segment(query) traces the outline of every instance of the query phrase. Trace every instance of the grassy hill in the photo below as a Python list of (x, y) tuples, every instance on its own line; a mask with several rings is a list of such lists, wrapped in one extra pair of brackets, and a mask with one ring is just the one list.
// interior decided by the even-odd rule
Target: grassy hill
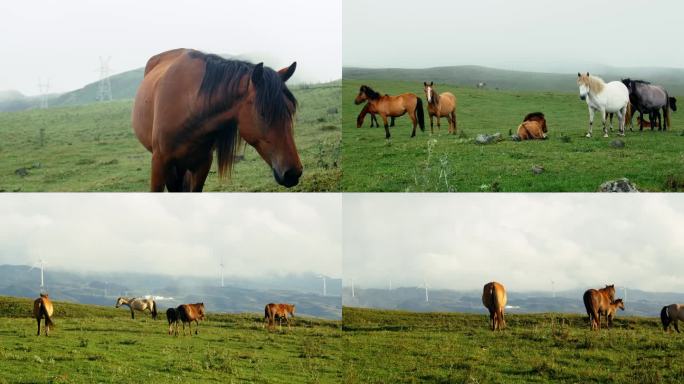
[[(150, 155), (133, 134), (130, 121), (132, 105), (131, 99), (70, 107), (0, 113), (0, 190), (7, 191), (145, 191), (149, 190)], [(328, 191), (338, 189), (340, 176), (339, 161), (341, 114), (339, 110), (340, 98), (340, 83), (329, 83), (312, 86), (295, 87), (293, 91), (300, 103), (295, 130), (295, 139), (304, 167), (304, 174), (294, 191)], [(254, 149), (248, 146), (245, 150), (243, 160), (236, 164), (231, 180), (219, 181), (215, 163), (204, 188), (208, 191), (281, 191), (286, 189), (277, 185), (270, 170)]]
[(56, 302), (54, 319), (56, 326), (49, 337), (35, 337), (36, 323), (31, 317), (32, 300), (0, 297), (0, 383), (21, 382), (77, 383), (202, 382), (250, 383), (295, 382), (327, 383), (339, 382), (343, 363), (341, 359), (342, 334), (339, 322), (297, 317), (295, 328), (272, 332), (263, 329), (260, 314), (228, 315), (209, 313), (205, 322), (201, 323), (199, 335), (174, 337), (167, 335), (167, 324), (163, 315), (156, 321), (145, 315), (132, 320), (127, 310)]
[[(492, 89), (526, 91), (563, 92), (577, 93), (576, 76), (577, 71), (586, 71), (582, 69), (567, 73), (547, 73), (507, 70), (471, 65), (469, 66), (455, 66), (418, 69), (388, 68), (377, 69), (369, 68), (347, 67), (343, 68), (343, 79), (348, 80), (398, 80), (418, 82), (431, 81), (465, 87), (474, 87), (480, 82), (486, 82), (486, 88)], [(666, 68), (621, 68), (605, 67), (595, 74), (603, 77), (605, 81), (616, 80), (628, 77), (647, 80), (664, 86), (674, 95), (684, 95), (684, 69)]]
[[(666, 132), (627, 132), (623, 148), (614, 148), (609, 143), (618, 136), (613, 132), (610, 139), (603, 139), (600, 123), (595, 124), (594, 137), (590, 139), (584, 137), (588, 127), (587, 105), (573, 93), (518, 91), (500, 91), (435, 83), (439, 92), (450, 91), (457, 96), (458, 135), (447, 135), (447, 124), (444, 118), (441, 132), (431, 136), (428, 116), (425, 132), (418, 131), (416, 138), (410, 138), (410, 120), (406, 117), (398, 118), (396, 127), (391, 128), (392, 140), (387, 142), (382, 128), (369, 128), (370, 116), (361, 129), (356, 127), (356, 118), (362, 107), (354, 105), (353, 101), (361, 84), (369, 84), (379, 92), (393, 94), (412, 92), (424, 98), (422, 82), (375, 80), (344, 80), (342, 94), (343, 118), (342, 189), (346, 191), (497, 191), (513, 192), (538, 191), (596, 191), (601, 183), (626, 176), (643, 190), (656, 191), (681, 190), (684, 185), (684, 138), (681, 112), (672, 114), (673, 128)], [(549, 140), (516, 142), (506, 139), (526, 114), (534, 111), (546, 113), (549, 129)], [(493, 134), (499, 132), (505, 140), (488, 146), (475, 144), (473, 139), (479, 134)], [(544, 168), (544, 173), (534, 174), (531, 169), (538, 164)]]
[(418, 313), (361, 309), (344, 307), (345, 361), (344, 383), (539, 383), (554, 382), (583, 383), (677, 383), (684, 374), (684, 363), (681, 358), (684, 339), (680, 334), (665, 334), (659, 327), (659, 320), (634, 317), (618, 317), (613, 329), (594, 332), (589, 330), (586, 318), (578, 315), (541, 314), (537, 315), (507, 315), (507, 329), (493, 334), (488, 328), (488, 315), (478, 314)]

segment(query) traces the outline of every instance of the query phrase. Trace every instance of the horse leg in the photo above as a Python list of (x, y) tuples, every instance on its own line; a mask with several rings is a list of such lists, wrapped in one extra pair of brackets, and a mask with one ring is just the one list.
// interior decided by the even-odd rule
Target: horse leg
[[(417, 119), (416, 114), (416, 110), (415, 110), (411, 113), (409, 113), (409, 116), (412, 122), (413, 127), (411, 136), (409, 137), (415, 137), (416, 133)], [(438, 121), (438, 129), (439, 127), (439, 119)]]
[(607, 119), (606, 112), (604, 108), (602, 108), (601, 111), (602, 122), (603, 126), (604, 138), (605, 138), (609, 137), (607, 127)]
[(152, 158), (151, 169), (151, 173), (150, 190), (153, 192), (163, 192), (166, 184), (166, 176), (168, 164), (163, 160), (159, 154), (153, 154)]
[[(618, 116), (619, 135), (624, 136), (625, 132), (625, 122), (627, 107), (624, 107), (617, 112)], [(611, 129), (612, 127), (612, 120), (611, 122)]]
[(199, 321), (197, 320), (195, 320), (196, 324), (196, 327), (195, 334), (198, 335), (199, 327)]
[(430, 122), (431, 134), (434, 134), (433, 121), (434, 114), (430, 114)]
[(589, 129), (587, 134), (586, 135), (587, 138), (590, 138), (592, 135), (593, 131), (594, 109), (590, 106), (588, 107), (589, 113)]
[(42, 316), (37, 318), (37, 336), (40, 336), (40, 325)]
[(441, 124), (440, 122), (441, 118), (440, 114), (438, 114), (436, 115), (437, 121), (438, 132), (441, 132)]
[(134, 311), (135, 310), (131, 309), (131, 318), (134, 319)]
[(212, 164), (213, 159), (212, 152), (207, 152), (209, 154), (205, 160), (196, 170), (192, 172), (192, 181), (191, 192), (202, 192), (203, 188)]
[(453, 125), (453, 133), (456, 134), (457, 132), (457, 121), (455, 111), (452, 111), (451, 113)]
[(389, 139), (391, 135), (390, 134), (387, 118), (387, 115), (383, 114), (381, 114), (381, 116), (383, 120), (385, 130), (386, 134), (386, 139)]
[(393, 115), (390, 119), (390, 127), (394, 127), (395, 125), (395, 118)]
[(678, 320), (679, 319), (675, 318), (673, 324), (674, 327), (678, 334), (679, 333), (680, 333), (679, 329), (678, 328)]

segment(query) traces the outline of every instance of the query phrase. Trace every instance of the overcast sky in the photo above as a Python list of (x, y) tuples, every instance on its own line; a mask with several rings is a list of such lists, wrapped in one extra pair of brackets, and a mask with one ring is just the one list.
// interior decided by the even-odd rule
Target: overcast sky
[(430, 287), (462, 290), (479, 289), (488, 281), (496, 280), (503, 283), (510, 291), (549, 290), (553, 279), (557, 290), (597, 287), (608, 283), (651, 291), (684, 291), (684, 200), (679, 195), (649, 194), (630, 195), (598, 194), (345, 194), (343, 198), (344, 277), (346, 286), (353, 277), (356, 285), (363, 287), (386, 287), (390, 278), (394, 287), (422, 285), (424, 277)]
[(609, 0), (605, 1), (585, 0), (566, 1), (524, 0), (517, 1), (501, 0), (457, 1), (449, 0), (433, 0), (422, 2), (411, 0), (343, 0), (343, 64), (347, 66), (420, 68), (440, 66), (472, 64), (514, 69), (559, 71), (587, 63), (624, 67), (637, 66), (684, 67), (684, 50), (677, 49), (679, 38), (684, 35), (684, 24), (680, 20), (684, 14), (684, 3), (677, 0), (652, 0), (646, 8), (644, 2), (636, 0)]
[(112, 56), (110, 65), (115, 73), (143, 67), (150, 56), (166, 50), (181, 47), (194, 48), (213, 53), (230, 54), (245, 54), (277, 69), (297, 60), (298, 66), (293, 81), (327, 81), (341, 78), (341, 0), (276, 0), (242, 1), (207, 0), (201, 1), (179, 0), (105, 0), (99, 1), (77, 0), (9, 0), (0, 2), (0, 46), (2, 50), (2, 59), (0, 63), (0, 90), (15, 89), (29, 95), (37, 94), (39, 77), (44, 81), (50, 79), (51, 91), (62, 92), (79, 88), (99, 79), (99, 56)]
[(0, 205), (0, 264), (32, 265), (42, 258), (47, 262), (47, 267), (78, 271), (137, 271), (176, 275), (215, 276), (223, 255), (226, 275), (249, 278), (310, 272), (341, 278), (341, 197), (334, 194), (215, 194), (191, 195), (99, 194), (13, 194), (1, 196)]

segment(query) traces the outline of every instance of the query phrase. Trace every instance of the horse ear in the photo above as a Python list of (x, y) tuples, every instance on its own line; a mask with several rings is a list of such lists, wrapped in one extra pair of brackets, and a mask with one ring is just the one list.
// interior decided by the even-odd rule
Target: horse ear
[(433, 84), (433, 81), (431, 81), (430, 86), (433, 86), (434, 82)]
[(587, 72), (586, 75), (588, 78), (590, 76), (589, 72)]
[(290, 78), (293, 74), (295, 72), (296, 66), (296, 62), (293, 62), (289, 67), (283, 68), (280, 70), (278, 72), (283, 82), (285, 82), (290, 79)]
[(424, 86), (427, 86), (427, 84), (428, 83), (424, 82)]
[(581, 74), (579, 72), (577, 73), (578, 77), (581, 77)]
[(260, 84), (263, 80), (263, 62), (258, 64), (253, 68), (251, 77), (251, 81), (255, 84)]

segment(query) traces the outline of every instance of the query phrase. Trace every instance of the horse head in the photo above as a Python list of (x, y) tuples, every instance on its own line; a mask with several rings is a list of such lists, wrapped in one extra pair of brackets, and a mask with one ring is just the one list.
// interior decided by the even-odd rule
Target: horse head
[(298, 184), (303, 168), (297, 151), (293, 135), (293, 126), (297, 103), (296, 99), (284, 83), (293, 75), (296, 68), (296, 61), (289, 66), (278, 71), (265, 67), (260, 63), (255, 65), (251, 73), (246, 93), (245, 102), (241, 103), (237, 115), (237, 123), (240, 136), (248, 143), (255, 148), (264, 161), (271, 166), (275, 180), (281, 185), (289, 188)]
[(119, 297), (117, 300), (115, 307), (118, 308), (122, 305), (127, 303), (123, 297)]
[(672, 111), (677, 111), (676, 102), (676, 98), (674, 97), (669, 97), (669, 104)]
[(625, 309), (624, 303), (622, 299), (617, 299), (612, 302), (613, 306), (614, 305), (618, 308), (624, 311)]
[(586, 74), (582, 74), (578, 72), (578, 76), (577, 83), (579, 87), (579, 96), (581, 100), (585, 100), (590, 91), (589, 80), (589, 76), (590, 76), (588, 72)]
[(612, 285), (606, 285), (604, 289), (602, 289), (606, 292), (612, 302), (614, 299), (615, 293), (615, 289), (614, 284), (610, 284)]
[(432, 103), (434, 96), (434, 92), (433, 83), (432, 80), (429, 84), (426, 82), (424, 82), (424, 92), (425, 92), (428, 103)]

